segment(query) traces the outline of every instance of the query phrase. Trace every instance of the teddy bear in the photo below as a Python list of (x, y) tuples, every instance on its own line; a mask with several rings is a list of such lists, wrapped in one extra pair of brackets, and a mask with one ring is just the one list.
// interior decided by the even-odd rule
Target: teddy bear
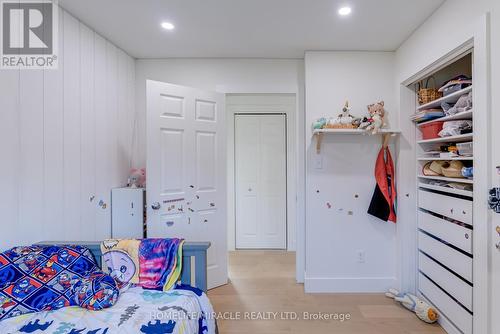
[(376, 103), (368, 105), (367, 108), (371, 118), (367, 120), (371, 122), (367, 126), (364, 122), (359, 126), (363, 125), (366, 130), (371, 132), (371, 134), (377, 134), (379, 131), (385, 124), (384, 118), (385, 114), (384, 105), (384, 100)]
[(146, 183), (146, 172), (145, 168), (141, 168), (137, 169), (133, 168), (135, 169), (131, 169), (128, 180), (128, 186), (132, 188), (144, 188)]
[(411, 311), (415, 312), (418, 318), (425, 322), (429, 323), (433, 323), (437, 321), (439, 316), (436, 310), (424, 301), (414, 295), (407, 293), (401, 293), (397, 290), (393, 289), (389, 289), (389, 290), (385, 295), (388, 297), (392, 298), (396, 301), (400, 302), (404, 307)]

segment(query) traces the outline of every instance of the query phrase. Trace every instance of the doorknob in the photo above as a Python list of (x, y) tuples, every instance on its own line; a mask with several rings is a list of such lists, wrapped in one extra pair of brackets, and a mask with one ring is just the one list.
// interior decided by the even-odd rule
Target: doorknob
[(162, 207), (161, 206), (159, 202), (154, 202), (151, 206), (152, 209), (154, 210), (158, 210)]

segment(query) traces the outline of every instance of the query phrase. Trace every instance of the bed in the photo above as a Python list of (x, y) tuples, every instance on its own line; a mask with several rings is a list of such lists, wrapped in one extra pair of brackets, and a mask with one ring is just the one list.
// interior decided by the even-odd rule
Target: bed
[[(165, 333), (217, 333), (216, 324), (212, 316), (213, 310), (207, 296), (198, 290), (206, 291), (207, 287), (206, 252), (210, 246), (210, 242), (186, 242), (183, 246), (183, 268), (181, 274), (181, 288), (165, 292), (143, 289), (139, 287), (130, 288), (121, 293), (117, 303), (112, 307), (99, 311), (91, 311), (77, 307), (68, 307), (57, 310), (29, 314), (7, 319), (0, 322), (0, 333), (10, 334), (17, 333), (98, 334), (125, 333), (144, 333), (148, 334)], [(99, 242), (60, 242), (44, 241), (37, 245), (83, 245), (91, 251), (100, 266), (102, 255)], [(189, 286), (199, 288), (193, 290)]]

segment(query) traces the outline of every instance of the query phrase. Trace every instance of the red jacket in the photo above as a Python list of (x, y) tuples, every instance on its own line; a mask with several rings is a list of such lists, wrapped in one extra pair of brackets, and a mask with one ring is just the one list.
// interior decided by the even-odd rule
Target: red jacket
[(389, 148), (381, 148), (378, 155), (375, 166), (375, 172), (376, 186), (368, 211), (368, 213), (382, 220), (396, 223), (396, 198), (395, 177), (394, 166), (391, 154)]

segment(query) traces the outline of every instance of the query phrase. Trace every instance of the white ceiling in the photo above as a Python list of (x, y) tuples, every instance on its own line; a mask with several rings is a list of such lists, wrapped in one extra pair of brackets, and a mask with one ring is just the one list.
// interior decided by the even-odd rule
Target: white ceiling
[[(254, 57), (277, 58), (302, 58), (305, 50), (360, 50), (393, 51), (445, 1), (442, 0), (252, 0), (58, 0), (62, 7), (136, 58), (203, 57)], [(349, 17), (340, 17), (336, 11), (343, 5), (349, 5), (354, 10)], [(161, 21), (171, 21), (177, 28), (172, 31), (163, 30), (160, 26)]]

